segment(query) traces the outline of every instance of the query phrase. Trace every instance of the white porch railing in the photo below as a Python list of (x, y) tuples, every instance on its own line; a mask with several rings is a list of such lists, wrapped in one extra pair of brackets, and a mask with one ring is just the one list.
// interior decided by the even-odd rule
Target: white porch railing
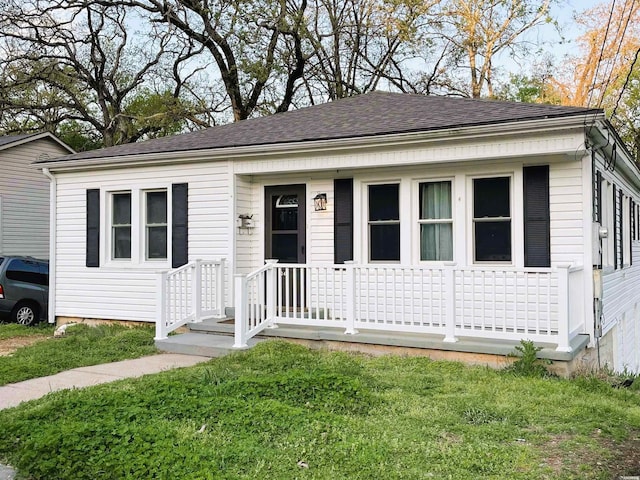
[(165, 339), (169, 333), (189, 322), (197, 322), (207, 318), (224, 318), (224, 294), (225, 288), (224, 281), (225, 259), (208, 261), (197, 260), (188, 263), (178, 268), (158, 274), (157, 287), (157, 305), (156, 340)]
[(343, 327), (346, 334), (355, 334), (360, 329), (367, 329), (442, 335), (445, 342), (456, 342), (459, 336), (519, 341), (523, 339), (556, 344), (559, 351), (571, 351), (570, 340), (582, 328), (581, 295), (582, 269), (565, 266), (550, 268), (478, 267), (456, 267), (454, 263), (436, 267), (346, 263), (342, 265), (280, 264), (271, 261), (248, 276), (236, 275), (236, 289), (235, 348), (245, 348), (247, 340), (265, 328), (282, 324)]

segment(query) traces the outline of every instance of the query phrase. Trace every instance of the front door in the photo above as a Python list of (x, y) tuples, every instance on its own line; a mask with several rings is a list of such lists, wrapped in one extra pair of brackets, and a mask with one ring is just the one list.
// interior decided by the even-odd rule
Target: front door
[[(305, 185), (288, 185), (282, 186), (265, 187), (265, 216), (266, 222), (265, 259), (277, 259), (279, 264), (291, 264), (306, 263)], [(279, 269), (280, 275), (276, 293), (279, 315), (297, 315), (304, 310), (305, 295), (304, 291), (306, 283), (302, 271), (295, 267)]]
[(306, 263), (306, 254), (305, 185), (286, 185), (265, 187), (265, 259), (277, 259), (279, 263)]

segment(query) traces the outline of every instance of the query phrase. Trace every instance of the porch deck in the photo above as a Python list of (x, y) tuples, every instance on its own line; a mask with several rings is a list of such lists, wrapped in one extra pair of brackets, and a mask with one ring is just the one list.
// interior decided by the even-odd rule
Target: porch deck
[[(504, 357), (512, 354), (519, 341), (508, 340), (462, 337), (454, 344), (443, 341), (442, 336), (433, 334), (419, 334), (404, 332), (389, 332), (377, 330), (361, 330), (355, 335), (345, 334), (343, 328), (296, 325), (288, 325), (263, 329), (258, 335), (250, 340), (249, 347), (266, 338), (279, 338), (304, 342), (315, 347), (326, 347), (332, 349), (359, 351), (376, 354), (387, 353), (398, 353), (410, 355), (424, 355), (439, 359), (451, 359), (486, 364), (500, 362), (498, 358), (490, 359), (489, 357)], [(238, 350), (233, 348), (234, 323), (233, 319), (211, 319), (187, 324), (190, 333), (175, 335), (163, 340), (156, 340), (157, 347), (164, 351), (194, 354), (216, 357), (228, 352)], [(538, 353), (539, 358), (562, 362), (569, 362), (578, 356), (585, 348), (589, 341), (589, 335), (577, 335), (571, 339), (571, 352), (558, 351), (555, 343), (535, 343), (543, 349)], [(464, 358), (464, 354), (474, 354), (475, 360), (471, 357)]]

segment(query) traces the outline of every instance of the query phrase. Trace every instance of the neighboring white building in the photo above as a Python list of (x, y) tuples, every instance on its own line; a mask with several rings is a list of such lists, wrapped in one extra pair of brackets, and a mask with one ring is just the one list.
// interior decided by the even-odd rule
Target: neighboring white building
[(55, 194), (50, 321), (84, 318), (158, 322), (158, 339), (185, 322), (235, 309), (237, 347), (271, 323), (339, 327), (341, 332), (405, 332), (418, 347), (423, 338), (434, 349), (482, 353), (496, 351), (487, 344), (514, 346), (521, 339), (531, 339), (558, 352), (557, 359), (569, 362), (599, 349), (600, 359), (616, 369), (640, 370), (640, 256), (640, 172), (601, 110), (376, 92), (335, 102), (182, 135), (77, 154), (39, 163), (54, 179)]
[(49, 255), (49, 215), (50, 193), (49, 181), (39, 169), (32, 167), (34, 162), (56, 157), (75, 152), (50, 133), (41, 133), (10, 136), (0, 136), (0, 255), (23, 255), (47, 259)]

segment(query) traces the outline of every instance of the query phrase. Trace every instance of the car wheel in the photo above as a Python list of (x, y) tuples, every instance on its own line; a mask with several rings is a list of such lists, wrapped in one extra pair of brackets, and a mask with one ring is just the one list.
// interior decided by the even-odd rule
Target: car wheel
[(12, 312), (13, 321), (19, 324), (24, 325), (32, 325), (37, 322), (38, 318), (38, 312), (36, 308), (29, 304), (18, 304)]

